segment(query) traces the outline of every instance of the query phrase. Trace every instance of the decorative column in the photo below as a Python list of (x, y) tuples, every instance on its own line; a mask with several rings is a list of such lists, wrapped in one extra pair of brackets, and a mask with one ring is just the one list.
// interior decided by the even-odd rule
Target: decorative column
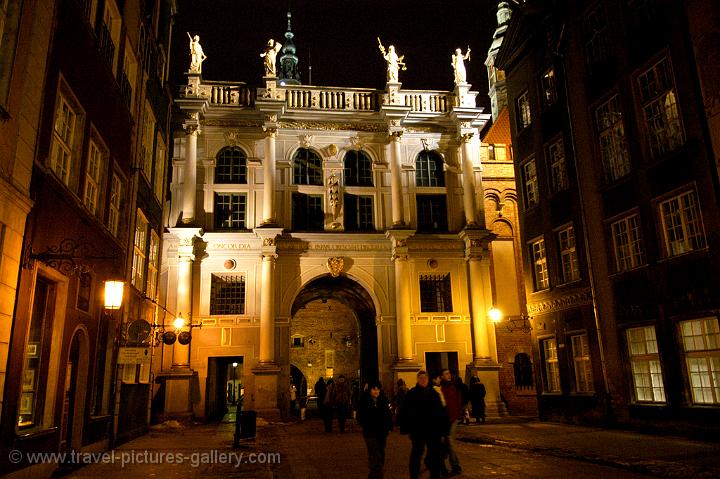
[(459, 235), (465, 241), (466, 251), (467, 271), (470, 294), (470, 306), (473, 349), (473, 362), (470, 366), (471, 370), (482, 380), (486, 387), (487, 393), (486, 397), (487, 415), (491, 417), (506, 415), (505, 407), (500, 397), (499, 374), (500, 367), (497, 358), (497, 348), (494, 324), (489, 320), (488, 313), (493, 305), (490, 269), (490, 257), (489, 244), (496, 236), (489, 231), (482, 229), (465, 229)]
[(393, 367), (397, 379), (402, 378), (406, 381), (415, 381), (415, 376), (420, 366), (414, 359), (413, 350), (413, 340), (411, 318), (411, 292), (410, 288), (411, 282), (408, 260), (409, 253), (407, 241), (415, 232), (411, 230), (402, 230), (394, 229), (386, 232), (386, 237), (392, 241), (392, 259), (394, 268), (396, 317), (397, 347), (397, 361)]
[(392, 227), (396, 227), (405, 225), (404, 218), (404, 214), (401, 169), (401, 141), (402, 131), (394, 131), (390, 133), (391, 146), (390, 155), (391, 183), (392, 222)]
[(263, 189), (263, 216), (262, 225), (272, 225), (276, 223), (274, 206), (275, 192), (275, 182), (276, 160), (275, 161), (277, 128), (273, 126), (264, 126), (265, 136), (265, 151), (263, 163), (263, 176), (264, 180)]
[(195, 218), (196, 200), (197, 153), (197, 139), (199, 132), (199, 113), (195, 112), (190, 115), (190, 119), (184, 124), (186, 135), (185, 162), (183, 174), (182, 224), (192, 224)]
[(474, 132), (463, 133), (460, 137), (461, 143), (461, 161), (463, 177), (463, 199), (466, 224), (469, 227), (475, 227), (479, 226), (476, 208), (476, 196), (474, 171), (472, 159), (472, 153), (471, 144)]
[(252, 369), (255, 379), (255, 389), (254, 393), (255, 409), (264, 411), (264, 417), (279, 418), (278, 397), (278, 378), (281, 368), (276, 364), (275, 351), (275, 283), (274, 279), (277, 254), (276, 237), (282, 233), (282, 229), (264, 227), (254, 229), (256, 235), (262, 239), (261, 258), (260, 311), (259, 346), (257, 363)]

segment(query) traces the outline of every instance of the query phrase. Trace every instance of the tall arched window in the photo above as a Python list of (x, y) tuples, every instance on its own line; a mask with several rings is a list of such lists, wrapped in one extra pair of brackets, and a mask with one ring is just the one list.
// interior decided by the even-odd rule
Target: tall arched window
[(372, 161), (368, 155), (361, 151), (351, 150), (346, 155), (344, 160), (345, 174), (345, 186), (373, 186), (372, 169)]
[(216, 155), (215, 176), (214, 182), (217, 184), (247, 184), (247, 161), (245, 153), (239, 148), (235, 147), (225, 147)]
[(437, 153), (432, 151), (423, 151), (418, 154), (416, 161), (416, 186), (433, 187), (444, 187), (444, 182), (443, 161), (441, 156)]
[(513, 367), (514, 371), (515, 383), (516, 388), (532, 388), (534, 384), (532, 373), (532, 366), (530, 358), (526, 353), (519, 353), (515, 355)]
[(299, 185), (323, 185), (322, 159), (316, 153), (309, 149), (305, 148), (299, 148), (295, 154), (293, 160), (293, 172), (294, 184)]

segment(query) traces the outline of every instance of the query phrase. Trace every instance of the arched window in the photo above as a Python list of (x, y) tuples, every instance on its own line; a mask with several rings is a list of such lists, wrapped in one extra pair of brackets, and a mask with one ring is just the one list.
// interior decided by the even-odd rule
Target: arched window
[(513, 367), (514, 371), (515, 383), (516, 388), (532, 388), (534, 384), (532, 373), (532, 366), (530, 358), (526, 353), (519, 353), (515, 355)]
[(345, 172), (345, 186), (373, 186), (372, 169), (372, 162), (368, 155), (361, 151), (351, 150), (346, 154), (344, 162)]
[(235, 147), (225, 147), (217, 155), (215, 169), (215, 178), (214, 182), (217, 184), (247, 184), (247, 161), (245, 153), (239, 148)]
[(293, 172), (294, 184), (299, 185), (323, 185), (322, 159), (316, 153), (309, 149), (305, 148), (299, 148), (295, 154), (293, 160)]
[(443, 161), (441, 156), (437, 153), (432, 151), (423, 151), (418, 154), (416, 161), (416, 186), (433, 187), (444, 187), (444, 182)]

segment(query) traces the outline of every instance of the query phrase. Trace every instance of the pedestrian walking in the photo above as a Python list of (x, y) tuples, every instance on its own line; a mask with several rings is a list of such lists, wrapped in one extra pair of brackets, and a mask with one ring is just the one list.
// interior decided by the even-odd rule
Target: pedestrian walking
[(341, 433), (345, 433), (345, 424), (350, 412), (351, 394), (350, 385), (348, 384), (344, 375), (340, 375), (337, 382), (334, 387), (333, 396), (333, 405), (337, 412), (338, 426)]
[(318, 413), (323, 417), (324, 405), (325, 398), (326, 394), (326, 385), (324, 379), (320, 376), (314, 386), (314, 392), (316, 396)]
[(472, 413), (475, 418), (476, 422), (485, 422), (486, 415), (485, 414), (485, 403), (486, 389), (484, 385), (478, 377), (474, 376), (471, 378), (470, 393), (470, 401), (472, 408)]
[(449, 427), (449, 422), (446, 409), (443, 405), (440, 394), (429, 384), (429, 378), (426, 371), (422, 370), (417, 373), (417, 385), (409, 390), (404, 401), (399, 419), (401, 427), (401, 434), (409, 434), (412, 446), (409, 463), (410, 479), (418, 479), (420, 472), (420, 466), (423, 454), (427, 448), (425, 463), (428, 467), (432, 479), (438, 479), (440, 475), (441, 451), (441, 438), (447, 434)]
[(407, 385), (404, 380), (401, 378), (397, 380), (396, 389), (394, 397), (394, 412), (397, 424), (397, 419), (401, 414), (401, 409), (408, 391)]
[(325, 397), (323, 403), (323, 410), (322, 415), (324, 424), (325, 432), (330, 433), (332, 432), (333, 411), (334, 405), (334, 392), (335, 386), (334, 382), (332, 378), (327, 381), (326, 388), (326, 392)]
[(385, 452), (387, 437), (393, 427), (391, 410), (388, 400), (379, 382), (373, 381), (368, 384), (368, 389), (361, 394), (358, 402), (357, 419), (363, 430), (363, 436), (368, 452), (369, 479), (382, 479), (384, 475)]
[(454, 436), (458, 423), (463, 417), (463, 401), (462, 392), (456, 385), (451, 372), (449, 369), (443, 369), (441, 389), (446, 401), (449, 423), (449, 430), (444, 442), (445, 452), (442, 462), (441, 469), (444, 467), (445, 456), (449, 460), (452, 474), (461, 474), (461, 469), (454, 442)]
[(300, 410), (300, 420), (304, 421), (306, 416), (306, 412), (308, 397), (307, 392), (308, 394), (307, 382), (305, 378), (303, 377), (301, 384), (300, 390), (298, 392), (298, 402)]
[(470, 419), (470, 391), (468, 386), (464, 383), (459, 375), (454, 378), (455, 384), (461, 394), (462, 400), (463, 411), (462, 418), (459, 420), (465, 425), (469, 425)]
[(295, 415), (295, 410), (297, 399), (297, 388), (293, 381), (291, 379), (289, 387), (290, 409), (290, 413), (291, 415)]

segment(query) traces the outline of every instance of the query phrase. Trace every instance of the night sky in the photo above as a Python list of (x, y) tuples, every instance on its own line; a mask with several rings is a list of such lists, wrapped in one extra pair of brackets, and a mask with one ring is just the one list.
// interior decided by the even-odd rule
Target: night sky
[(466, 63), (468, 81), (479, 91), (478, 104), (488, 106), (486, 69), (484, 63), (496, 24), (496, 0), (291, 0), (180, 0), (174, 31), (173, 71), (176, 84), (186, 83), (183, 73), (189, 66), (188, 40), (186, 32), (200, 35), (200, 42), (207, 57), (203, 65), (203, 78), (209, 80), (243, 81), (258, 86), (262, 83), (262, 60), (259, 56), (270, 37), (283, 43), (287, 24), (288, 5), (292, 12), (292, 24), (303, 83), (308, 84), (308, 57), (312, 57), (312, 85), (384, 89), (386, 77), (386, 64), (379, 51), (377, 41), (378, 35), (386, 48), (393, 43), (399, 54), (404, 55), (409, 69), (399, 73), (404, 89), (453, 90), (453, 72), (450, 63), (454, 49), (472, 47), (471, 61)]

